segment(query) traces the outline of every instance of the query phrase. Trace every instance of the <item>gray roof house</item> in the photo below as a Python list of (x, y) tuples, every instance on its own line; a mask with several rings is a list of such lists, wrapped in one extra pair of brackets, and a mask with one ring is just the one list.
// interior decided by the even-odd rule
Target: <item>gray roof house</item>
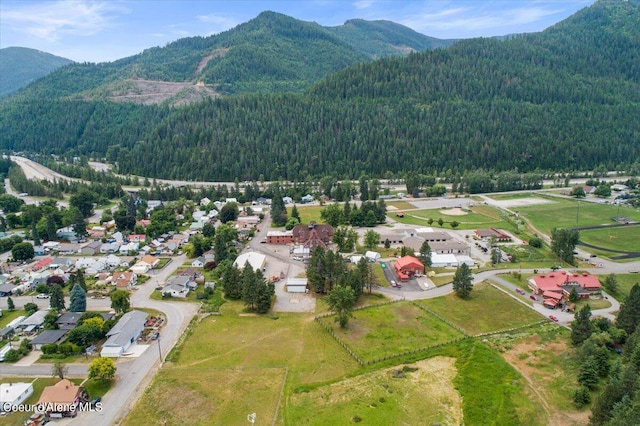
[(60, 343), (64, 338), (68, 330), (45, 330), (33, 339), (30, 342), (36, 350), (41, 350), (42, 345), (49, 344), (55, 344)]
[(83, 314), (83, 312), (68, 312), (61, 315), (56, 321), (56, 323), (60, 329), (67, 330), (74, 329), (77, 324), (80, 318)]
[(102, 346), (101, 357), (121, 357), (125, 352), (135, 341), (141, 334), (145, 327), (145, 324), (148, 314), (141, 311), (134, 310), (124, 314), (116, 324), (107, 334), (108, 339)]
[(19, 326), (21, 328), (27, 333), (36, 331), (44, 324), (45, 318), (49, 311), (47, 310), (41, 310), (36, 312), (25, 319)]
[(99, 253), (102, 245), (102, 241), (92, 241), (84, 246), (80, 251), (82, 254), (89, 255), (95, 255)]

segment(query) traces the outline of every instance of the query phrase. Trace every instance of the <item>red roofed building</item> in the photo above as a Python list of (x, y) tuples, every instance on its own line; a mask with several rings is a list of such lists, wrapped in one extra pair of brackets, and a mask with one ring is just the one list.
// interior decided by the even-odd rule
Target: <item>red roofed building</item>
[(539, 275), (532, 277), (528, 280), (528, 285), (534, 293), (541, 294), (546, 298), (551, 298), (551, 293), (553, 293), (568, 297), (574, 287), (575, 287), (580, 298), (588, 298), (593, 294), (599, 294), (601, 291), (601, 285), (597, 276), (586, 273), (576, 274), (564, 271), (559, 271), (544, 275)]
[(405, 256), (396, 260), (394, 264), (394, 268), (398, 275), (401, 280), (406, 280), (417, 273), (420, 274), (424, 274), (425, 270), (424, 266), (420, 260), (412, 256)]
[(46, 268), (52, 263), (53, 259), (54, 258), (48, 257), (39, 261), (32, 267), (32, 271), (38, 271), (42, 269)]

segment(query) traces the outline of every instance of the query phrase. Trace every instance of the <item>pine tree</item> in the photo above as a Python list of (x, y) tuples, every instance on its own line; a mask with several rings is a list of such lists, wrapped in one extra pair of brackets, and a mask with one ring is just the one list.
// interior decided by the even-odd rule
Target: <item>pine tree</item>
[(582, 308), (575, 314), (575, 318), (571, 325), (571, 339), (574, 345), (578, 345), (580, 344), (590, 337), (593, 331), (592, 325), (590, 320), (591, 316), (591, 310), (590, 305), (587, 304)]
[(14, 311), (15, 309), (15, 305), (13, 299), (9, 296), (7, 299), (7, 306), (9, 311)]
[(55, 284), (51, 287), (50, 294), (50, 307), (58, 311), (61, 311), (65, 309), (65, 304), (64, 297), (62, 289), (59, 284)]
[(426, 268), (431, 267), (432, 263), (432, 260), (430, 255), (431, 251), (430, 245), (429, 245), (428, 241), (425, 240), (422, 244), (419, 251), (419, 256), (421, 261), (425, 267)]
[(69, 312), (86, 312), (86, 293), (82, 287), (77, 282), (73, 287), (70, 292), (70, 299)]
[(640, 323), (640, 284), (636, 283), (632, 288), (628, 296), (622, 304), (616, 321), (616, 326), (622, 329), (629, 334), (633, 333)]
[(298, 223), (301, 223), (301, 219), (296, 205), (294, 204), (292, 208), (291, 215), (291, 217), (297, 219)]
[(85, 292), (87, 291), (87, 288), (84, 275), (84, 271), (83, 269), (79, 269), (76, 274), (76, 281)]
[(242, 298), (242, 290), (240, 270), (229, 264), (224, 269), (222, 275), (222, 283), (224, 292), (227, 299), (238, 300)]
[(255, 310), (258, 298), (258, 292), (259, 280), (253, 267), (247, 262), (245, 265), (241, 275), (242, 294), (242, 298), (246, 306), (251, 310)]
[(325, 270), (324, 266), (325, 262), (325, 250), (320, 244), (313, 249), (309, 259), (306, 270), (307, 274), (308, 282), (312, 289), (317, 293), (325, 293)]
[(473, 288), (472, 283), (473, 278), (470, 270), (467, 264), (463, 263), (456, 270), (453, 280), (453, 288), (457, 295), (461, 298), (467, 298), (470, 294)]

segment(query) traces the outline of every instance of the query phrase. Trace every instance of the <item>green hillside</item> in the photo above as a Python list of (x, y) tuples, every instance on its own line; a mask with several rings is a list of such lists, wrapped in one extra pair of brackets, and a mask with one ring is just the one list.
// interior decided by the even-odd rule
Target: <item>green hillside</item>
[(287, 179), (297, 180), (330, 174), (356, 178), (363, 173), (379, 177), (411, 171), (461, 176), (479, 168), (499, 171), (538, 172), (542, 170), (590, 170), (599, 166), (617, 170), (640, 165), (640, 7), (636, 2), (610, 0), (598, 2), (544, 32), (513, 37), (503, 41), (479, 39), (461, 41), (448, 48), (358, 64), (328, 76), (303, 94), (261, 94), (212, 99), (177, 108), (65, 100), (13, 103), (0, 110), (0, 148), (93, 157), (116, 163), (120, 172), (159, 177), (204, 180)]
[(73, 61), (36, 50), (20, 47), (9, 47), (0, 49), (0, 98), (8, 95), (16, 91), (34, 81), (47, 75), (56, 69), (71, 63)]
[[(325, 28), (315, 23), (305, 22), (274, 12), (263, 12), (258, 17), (225, 32), (207, 37), (191, 37), (178, 40), (163, 47), (150, 48), (137, 55), (109, 63), (93, 64), (77, 64), (60, 71), (33, 85), (19, 95), (21, 99), (34, 99), (68, 97), (100, 99), (146, 101), (145, 103), (175, 102), (182, 100), (178, 91), (198, 90), (210, 96), (250, 93), (301, 92), (327, 75), (357, 63), (368, 61), (376, 57), (409, 53), (451, 43), (428, 37), (397, 24), (375, 22), (368, 25), (364, 20), (354, 27), (350, 22), (343, 26), (356, 28), (339, 32), (340, 27)], [(149, 81), (180, 83), (169, 88), (157, 84), (150, 87)], [(158, 93), (167, 90), (166, 95), (150, 99), (143, 97), (148, 92)], [(354, 36), (353, 43), (346, 42), (345, 37)]]

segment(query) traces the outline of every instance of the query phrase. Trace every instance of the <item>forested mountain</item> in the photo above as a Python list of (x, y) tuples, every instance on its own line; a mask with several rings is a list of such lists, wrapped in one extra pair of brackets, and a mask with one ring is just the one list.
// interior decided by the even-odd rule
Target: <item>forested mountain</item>
[(332, 74), (303, 94), (261, 94), (205, 100), (195, 104), (174, 108), (65, 100), (13, 103), (0, 110), (0, 138), (1, 148), (104, 158), (117, 164), (120, 172), (150, 176), (199, 180), (268, 179), (286, 178), (296, 180), (329, 174), (357, 178), (362, 172), (374, 176), (412, 171), (459, 175), (479, 169), (531, 171), (540, 170), (583, 170), (603, 166), (609, 169), (621, 169), (640, 159), (640, 9), (638, 3), (619, 0), (600, 1), (544, 32), (518, 36), (502, 41), (483, 39), (461, 41), (448, 48), (360, 64)]
[(20, 47), (9, 47), (0, 49), (0, 98), (8, 95), (27, 85), (31, 82), (47, 75), (56, 69), (73, 62), (71, 60), (53, 55), (48, 53), (32, 49)]
[(374, 21), (368, 21), (360, 19), (347, 20), (344, 25), (325, 28), (330, 32), (355, 49), (373, 58), (378, 58), (384, 56), (399, 56), (407, 53), (450, 46), (458, 40), (445, 40), (425, 36), (397, 23), (382, 20)]
[(300, 92), (329, 74), (354, 64), (389, 55), (404, 55), (410, 52), (447, 45), (454, 42), (431, 38), (390, 22), (349, 21), (341, 27), (323, 27), (315, 23), (305, 22), (274, 12), (263, 12), (258, 17), (227, 31), (213, 36), (184, 38), (162, 47), (150, 48), (137, 55), (109, 63), (93, 64), (79, 64), (63, 69), (23, 91), (19, 96), (24, 99), (34, 99), (68, 97), (130, 101), (149, 104), (167, 101), (173, 104), (186, 103), (220, 95), (250, 93)]

